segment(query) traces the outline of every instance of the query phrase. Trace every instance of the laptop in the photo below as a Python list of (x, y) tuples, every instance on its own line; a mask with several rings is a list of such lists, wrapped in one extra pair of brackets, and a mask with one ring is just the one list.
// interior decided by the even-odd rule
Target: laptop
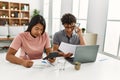
[(74, 62), (77, 62), (75, 61), (82, 63), (84, 63), (95, 62), (96, 60), (97, 55), (98, 51), (99, 45), (84, 45), (82, 46), (77, 46), (75, 52), (74, 57), (69, 58), (65, 58), (66, 60), (72, 64), (74, 64)]

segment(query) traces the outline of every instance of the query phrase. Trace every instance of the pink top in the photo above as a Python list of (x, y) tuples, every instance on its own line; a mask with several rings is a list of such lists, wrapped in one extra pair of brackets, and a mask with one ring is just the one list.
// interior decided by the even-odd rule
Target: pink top
[[(33, 38), (30, 33), (31, 32), (25, 32), (21, 33), (17, 36), (15, 38), (12, 42), (10, 46), (12, 48), (16, 50), (18, 50), (20, 47), (21, 49), (20, 57), (24, 59), (27, 59), (29, 55), (30, 60), (31, 59), (38, 59), (42, 58), (42, 54), (43, 54), (45, 48), (50, 48), (50, 42), (48, 34), (46, 32), (42, 35), (37, 37), (38, 38)], [(28, 56), (26, 56), (27, 53)]]

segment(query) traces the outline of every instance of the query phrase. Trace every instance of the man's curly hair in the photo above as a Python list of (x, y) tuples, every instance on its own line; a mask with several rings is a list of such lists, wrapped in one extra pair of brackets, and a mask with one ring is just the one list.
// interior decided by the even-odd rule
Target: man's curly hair
[(67, 13), (63, 15), (61, 19), (62, 25), (67, 24), (77, 23), (76, 22), (76, 17), (73, 15), (69, 13)]

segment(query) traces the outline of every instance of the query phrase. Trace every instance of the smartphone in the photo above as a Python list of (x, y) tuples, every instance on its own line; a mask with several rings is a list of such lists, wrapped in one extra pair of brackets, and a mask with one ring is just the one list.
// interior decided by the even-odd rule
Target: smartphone
[(53, 52), (49, 53), (49, 55), (42, 59), (44, 60), (49, 58), (53, 59), (51, 58), (60, 57), (62, 56), (57, 53), (59, 52)]
[(80, 26), (80, 23), (76, 23), (75, 26), (78, 27)]
[(74, 30), (75, 30), (76, 34), (78, 32), (78, 28), (76, 27), (80, 27), (80, 23), (76, 23), (75, 26), (76, 26)]

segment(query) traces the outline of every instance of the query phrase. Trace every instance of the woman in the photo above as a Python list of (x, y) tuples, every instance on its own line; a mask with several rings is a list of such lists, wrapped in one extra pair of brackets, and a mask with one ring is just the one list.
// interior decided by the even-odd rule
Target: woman
[[(42, 55), (45, 49), (46, 51), (47, 56), (51, 51), (52, 51), (50, 47), (50, 42), (48, 34), (45, 32), (46, 24), (44, 19), (41, 15), (37, 15), (33, 17), (30, 22), (26, 31), (22, 33), (21, 33), (15, 37), (15, 38), (12, 42), (9, 49), (8, 50), (6, 57), (6, 61), (7, 60), (13, 63), (23, 65), (23, 66), (28, 68), (32, 66), (33, 65), (33, 61), (31, 60), (36, 59), (41, 59), (42, 57)], [(20, 57), (16, 57), (15, 55), (18, 50), (19, 49), (21, 48), (20, 55)], [(54, 62), (54, 59), (49, 59), (50, 62)]]

